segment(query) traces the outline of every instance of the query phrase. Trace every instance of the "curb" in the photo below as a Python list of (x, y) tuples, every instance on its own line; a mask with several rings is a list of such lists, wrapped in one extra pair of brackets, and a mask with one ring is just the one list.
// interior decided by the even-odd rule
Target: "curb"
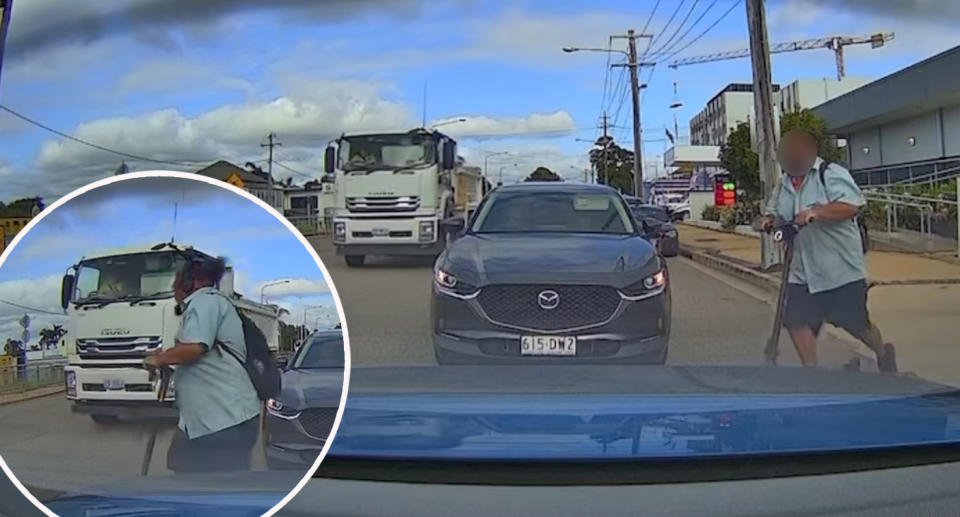
[(61, 384), (59, 385), (33, 389), (25, 392), (6, 395), (0, 395), (0, 406), (11, 404), (48, 396), (65, 391), (65, 387)]
[[(765, 289), (774, 294), (778, 292), (780, 284), (779, 280), (720, 256), (693, 249), (680, 244), (680, 255), (707, 266), (738, 277), (749, 282), (754, 285)], [(872, 352), (867, 354), (865, 345), (854, 339), (848, 337), (838, 330), (825, 326), (823, 331), (838, 340), (849, 345), (851, 353), (870, 364), (876, 361)]]

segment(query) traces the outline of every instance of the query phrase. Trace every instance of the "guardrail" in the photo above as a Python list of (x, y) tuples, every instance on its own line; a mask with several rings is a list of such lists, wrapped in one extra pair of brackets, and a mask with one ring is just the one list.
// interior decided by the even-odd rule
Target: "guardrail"
[(48, 363), (30, 364), (24, 365), (0, 366), (0, 395), (23, 392), (38, 388), (56, 385), (64, 382), (64, 363)]
[(324, 217), (319, 215), (311, 216), (289, 216), (285, 217), (304, 235), (307, 236), (327, 234), (332, 226), (332, 219), (328, 217)]

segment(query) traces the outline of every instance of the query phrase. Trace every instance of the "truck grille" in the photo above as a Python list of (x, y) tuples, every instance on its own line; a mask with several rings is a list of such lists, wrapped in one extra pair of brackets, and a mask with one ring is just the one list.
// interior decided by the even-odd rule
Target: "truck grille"
[(162, 343), (160, 336), (141, 336), (139, 337), (106, 337), (82, 339), (77, 339), (76, 346), (78, 355), (83, 359), (139, 359), (145, 357), (147, 353), (160, 347)]
[(305, 432), (312, 438), (325, 441), (329, 436), (335, 421), (338, 408), (315, 408), (304, 410), (301, 414), (298, 419)]
[(361, 213), (372, 212), (412, 212), (418, 210), (420, 206), (420, 196), (378, 196), (376, 197), (350, 197), (346, 198), (347, 209), (351, 212)]
[[(494, 285), (483, 288), (477, 298), (481, 307), (491, 321), (498, 324), (535, 330), (552, 331), (585, 327), (602, 324), (613, 316), (620, 303), (619, 293), (614, 288), (605, 286), (573, 285)], [(545, 291), (555, 291), (559, 296), (559, 302), (555, 308), (549, 310), (542, 308), (538, 302), (538, 297)]]

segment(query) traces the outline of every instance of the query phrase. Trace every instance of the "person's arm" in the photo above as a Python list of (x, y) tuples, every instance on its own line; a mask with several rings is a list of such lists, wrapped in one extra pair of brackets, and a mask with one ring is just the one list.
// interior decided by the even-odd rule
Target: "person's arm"
[(866, 203), (861, 191), (847, 170), (839, 165), (831, 164), (824, 173), (824, 182), (828, 203), (812, 207), (797, 214), (797, 223), (806, 224), (814, 220), (821, 220), (835, 222), (849, 220), (855, 217)]
[(220, 320), (220, 313), (219, 306), (213, 298), (202, 296), (192, 300), (184, 314), (179, 332), (174, 347), (147, 358), (145, 363), (158, 367), (187, 364), (198, 361), (215, 342)]
[(145, 361), (149, 364), (156, 367), (162, 367), (175, 365), (188, 364), (196, 361), (207, 351), (207, 345), (200, 343), (186, 343), (177, 341), (174, 347), (162, 352), (148, 357)]

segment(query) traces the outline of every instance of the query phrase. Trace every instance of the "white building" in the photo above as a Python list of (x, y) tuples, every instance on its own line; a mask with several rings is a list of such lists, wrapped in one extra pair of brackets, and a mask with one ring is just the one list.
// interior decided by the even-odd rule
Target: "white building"
[[(690, 120), (691, 146), (720, 146), (726, 143), (727, 137), (736, 127), (739, 123), (748, 121), (753, 107), (753, 85), (748, 83), (730, 83), (708, 101), (707, 106)], [(775, 93), (781, 88), (776, 84), (772, 86)]]
[(834, 78), (812, 78), (798, 79), (783, 87), (775, 96), (775, 101), (779, 107), (782, 114), (798, 112), (804, 109), (811, 109), (823, 103), (869, 83), (873, 79), (862, 77), (846, 77), (840, 81)]

